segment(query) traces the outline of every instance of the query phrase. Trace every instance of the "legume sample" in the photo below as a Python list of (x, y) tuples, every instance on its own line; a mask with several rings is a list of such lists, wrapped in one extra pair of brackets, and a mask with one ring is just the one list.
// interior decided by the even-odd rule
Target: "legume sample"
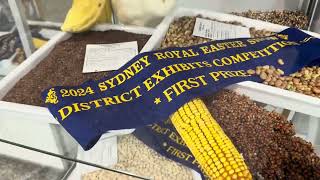
[[(320, 97), (320, 66), (314, 66), (312, 67), (305, 67), (300, 71), (293, 74), (289, 76), (283, 76), (283, 72), (280, 68), (271, 67), (267, 70), (261, 73), (258, 73), (254, 70), (250, 70), (249, 74), (256, 74), (260, 76), (264, 81), (263, 83), (280, 88), (301, 93), (315, 97)], [(194, 36), (193, 37), (192, 33), (196, 19), (196, 17), (190, 17), (186, 16), (177, 19), (173, 21), (170, 25), (166, 35), (161, 44), (161, 48), (173, 47), (177, 46), (182, 47), (199, 44), (211, 41), (213, 40)], [(264, 29), (258, 29), (251, 27), (249, 29), (251, 37), (263, 37), (271, 35), (275, 33)], [(278, 62), (280, 66), (284, 64), (286, 60), (281, 58)], [(225, 22), (228, 23), (243, 26), (240, 22)], [(264, 70), (262, 69), (258, 70), (257, 72)], [(267, 72), (272, 72), (271, 74)]]
[[(311, 96), (320, 98), (320, 67), (316, 66), (310, 67), (305, 67), (303, 68), (299, 71), (288, 76), (281, 76), (285, 73), (280, 69), (276, 69), (275, 67), (266, 65), (266, 66), (259, 67), (261, 66), (256, 67), (256, 71), (251, 69), (247, 71), (250, 74), (255, 74), (259, 76), (263, 81), (264, 79), (263, 83), (269, 85), (295, 92), (302, 93)], [(285, 63), (282, 59), (279, 59), (278, 62), (280, 65)]]
[[(160, 155), (132, 135), (127, 135), (123, 136), (118, 136), (118, 162), (113, 168), (119, 170), (126, 171), (133, 174), (152, 179), (157, 180), (192, 180), (193, 176), (191, 170), (179, 164)], [(100, 170), (93, 172), (89, 173), (83, 176), (82, 180), (108, 180), (113, 179), (130, 180), (137, 179), (135, 178), (115, 173), (108, 171)]]
[(309, 23), (308, 18), (303, 12), (299, 11), (282, 10), (264, 11), (258, 11), (248, 10), (250, 11), (240, 12), (233, 12), (232, 14), (249, 18), (254, 19), (256, 19), (269, 22), (286, 26), (298, 28), (303, 29), (307, 29)]
[(211, 113), (227, 135), (242, 154), (250, 170), (255, 176), (255, 178), (274, 179), (320, 179), (320, 159), (314, 151), (311, 144), (295, 136), (293, 125), (278, 113), (266, 111), (248, 98), (227, 90), (223, 90), (212, 97), (205, 98), (205, 102)]
[(67, 40), (58, 44), (49, 55), (17, 83), (3, 99), (5, 101), (14, 102), (24, 104), (40, 106), (44, 106), (44, 103), (41, 98), (41, 92), (46, 89), (53, 86), (68, 86), (79, 85), (84, 82), (91, 79), (96, 80), (108, 75), (110, 72), (86, 73), (82, 73), (85, 54), (86, 44), (102, 44), (117, 43), (131, 41), (137, 41), (139, 50), (141, 50), (144, 45), (150, 37), (149, 35), (137, 34), (114, 30), (110, 30), (105, 32), (90, 32), (75, 34)]
[[(164, 39), (163, 39), (161, 44), (161, 48), (174, 47), (183, 47), (200, 44), (208, 42), (213, 40), (205, 38), (194, 36), (192, 35), (195, 23), (197, 17), (202, 17), (200, 16), (192, 17), (188, 16), (184, 16), (175, 20), (171, 23), (167, 32)], [(250, 33), (252, 37), (257, 37), (268, 36), (272, 34), (274, 33), (263, 29), (259, 30), (255, 28), (250, 28)], [(218, 21), (236, 25), (243, 26), (240, 22), (234, 21), (227, 22), (223, 21)]]

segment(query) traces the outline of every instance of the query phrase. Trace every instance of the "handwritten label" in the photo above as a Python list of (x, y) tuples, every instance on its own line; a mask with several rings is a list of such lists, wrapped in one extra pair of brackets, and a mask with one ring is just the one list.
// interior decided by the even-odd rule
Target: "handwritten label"
[(125, 64), (131, 59), (138, 54), (138, 46), (137, 41), (132, 41), (134, 42), (117, 43), (113, 44), (88, 44), (86, 47), (86, 51), (83, 69), (83, 73), (85, 73), (105, 71), (117, 70)]

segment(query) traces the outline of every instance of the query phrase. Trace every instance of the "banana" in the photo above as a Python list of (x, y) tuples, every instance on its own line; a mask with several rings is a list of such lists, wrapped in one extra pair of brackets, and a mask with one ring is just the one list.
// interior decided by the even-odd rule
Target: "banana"
[(61, 30), (67, 32), (81, 32), (85, 31), (89, 29), (100, 21), (102, 21), (106, 20), (106, 0), (73, 0), (72, 6), (70, 10), (68, 12), (65, 20), (63, 26), (62, 24)]

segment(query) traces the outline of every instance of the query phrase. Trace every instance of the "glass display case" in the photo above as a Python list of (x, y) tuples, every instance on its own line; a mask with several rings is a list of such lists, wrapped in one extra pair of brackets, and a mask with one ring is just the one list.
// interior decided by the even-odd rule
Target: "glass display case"
[[(57, 83), (56, 79), (63, 79), (63, 85), (76, 85), (91, 79), (99, 79), (109, 73), (96, 73), (87, 77), (82, 74), (83, 62), (78, 65), (76, 59), (84, 59), (86, 44), (104, 44), (136, 41), (140, 53), (175, 46), (180, 47), (204, 43), (210, 40), (191, 36), (195, 21), (198, 16), (243, 26), (250, 29), (250, 37), (260, 37), (269, 36), (290, 26), (313, 32), (320, 32), (319, 18), (320, 3), (316, 0), (275, 0), (263, 2), (253, 0), (237, 1), (204, 0), (198, 1), (185, 0), (167, 1), (164, 7), (157, 6), (157, 2), (145, 5), (142, 1), (109, 1), (113, 14), (112, 23), (101, 24), (90, 29), (90, 33), (73, 33), (62, 32), (60, 28), (73, 1), (25, 0), (27, 1), (7, 0), (0, 2), (0, 153), (1, 174), (9, 179), (82, 179), (86, 180), (107, 179), (207, 179), (199, 168), (176, 159), (190, 159), (195, 158), (172, 123), (173, 119), (168, 117), (169, 121), (136, 129), (122, 130), (105, 133), (93, 148), (85, 152), (78, 143), (53, 117), (40, 101), (38, 96), (47, 85)], [(304, 174), (306, 179), (320, 175), (315, 173), (320, 167), (319, 155), (320, 151), (320, 68), (315, 66), (300, 71), (296, 74), (277, 79), (262, 83), (241, 83), (229, 86), (220, 92), (207, 97), (201, 97), (209, 112), (241, 153), (254, 178), (292, 177), (296, 174)], [(166, 142), (150, 141), (152, 131), (165, 131), (169, 138)], [(57, 59), (69, 67), (59, 68), (56, 63)], [(311, 168), (303, 166), (312, 161), (316, 161)], [(170, 144), (179, 141), (183, 146), (174, 146)], [(299, 91), (299, 82), (307, 87)], [(292, 164), (292, 162), (301, 165), (300, 170)], [(133, 9), (144, 8), (136, 14)], [(320, 34), (312, 33), (315, 37), (320, 38)], [(280, 81), (287, 86), (276, 85)], [(237, 128), (234, 124), (243, 125)], [(306, 161), (303, 157), (310, 157)], [(305, 76), (312, 77), (306, 80)], [(179, 39), (178, 43), (173, 39)], [(291, 158), (294, 154), (296, 159)], [(76, 73), (81, 74), (74, 77)], [(158, 8), (159, 12), (154, 11)]]

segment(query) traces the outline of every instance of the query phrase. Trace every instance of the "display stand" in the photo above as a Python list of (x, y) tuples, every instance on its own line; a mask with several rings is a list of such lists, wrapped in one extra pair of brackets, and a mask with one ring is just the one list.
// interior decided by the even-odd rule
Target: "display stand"
[(21, 0), (10, 0), (9, 3), (12, 14), (14, 18), (17, 29), (19, 33), (20, 38), (22, 43), (23, 48), (26, 55), (28, 57), (33, 53), (35, 49), (33, 44), (32, 42), (32, 38), (30, 30), (28, 26), (26, 17), (23, 11), (22, 12), (23, 7), (22, 2)]

